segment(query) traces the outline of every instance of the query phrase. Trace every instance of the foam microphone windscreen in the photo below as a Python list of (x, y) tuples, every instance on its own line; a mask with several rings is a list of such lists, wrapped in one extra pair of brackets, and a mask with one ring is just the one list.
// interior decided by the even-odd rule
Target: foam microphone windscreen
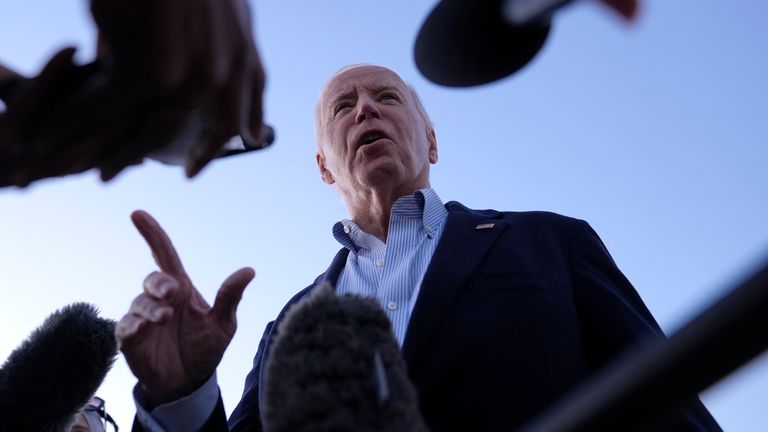
[(376, 300), (350, 295), (337, 296), (330, 286), (323, 285), (292, 307), (279, 325), (266, 365), (264, 410), (263, 415), (265, 432), (350, 432), (354, 431), (397, 432), (423, 432), (427, 430), (419, 410), (416, 392), (410, 380), (389, 320)]
[(75, 413), (79, 411), (99, 387), (113, 363), (117, 352), (114, 330), (115, 321), (100, 318), (95, 306), (85, 303), (74, 303), (54, 312), (19, 346), (12, 352), (0, 369), (0, 431), (67, 431)]

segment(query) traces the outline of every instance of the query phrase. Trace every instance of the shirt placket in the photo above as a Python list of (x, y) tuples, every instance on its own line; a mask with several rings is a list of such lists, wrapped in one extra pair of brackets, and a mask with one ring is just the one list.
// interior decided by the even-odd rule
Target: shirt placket
[(411, 234), (416, 230), (419, 223), (418, 219), (395, 216), (386, 250), (383, 268), (383, 275), (380, 296), (380, 304), (392, 321), (398, 342), (402, 345), (405, 330), (407, 326), (408, 310), (410, 302), (409, 294), (413, 290), (409, 287), (411, 274), (411, 254), (419, 248), (406, 248), (402, 242), (415, 240)]

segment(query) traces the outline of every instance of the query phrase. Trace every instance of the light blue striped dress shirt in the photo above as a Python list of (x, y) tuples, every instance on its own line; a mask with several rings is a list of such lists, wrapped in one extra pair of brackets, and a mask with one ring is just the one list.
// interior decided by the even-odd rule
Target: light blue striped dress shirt
[(400, 198), (395, 202), (391, 211), (386, 243), (365, 232), (351, 220), (344, 220), (334, 225), (333, 235), (342, 245), (350, 250), (345, 267), (337, 283), (336, 290), (338, 294), (350, 293), (377, 299), (392, 323), (397, 342), (402, 346), (409, 321), (424, 275), (442, 234), (448, 213), (437, 194), (429, 187)]

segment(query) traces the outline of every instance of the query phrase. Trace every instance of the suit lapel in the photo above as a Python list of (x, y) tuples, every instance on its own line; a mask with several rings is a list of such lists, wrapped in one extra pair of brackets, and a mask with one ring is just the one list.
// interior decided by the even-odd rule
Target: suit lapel
[(315, 280), (313, 284), (301, 291), (288, 302), (278, 315), (267, 337), (267, 341), (261, 359), (261, 366), (259, 372), (259, 407), (262, 413), (264, 412), (264, 396), (266, 363), (270, 353), (274, 334), (288, 310), (316, 287), (322, 283), (327, 281), (335, 290), (335, 287), (341, 272), (344, 268), (349, 250), (343, 247), (336, 255), (333, 260), (328, 269)]
[(430, 336), (466, 284), (488, 250), (504, 229), (505, 225), (500, 213), (488, 214), (475, 213), (458, 203), (450, 202), (446, 206), (449, 212), (441, 239), (424, 277), (416, 304), (412, 313), (403, 346), (403, 355), (409, 367), (413, 367)]
[(347, 258), (349, 254), (349, 249), (345, 248), (341, 248), (334, 258), (331, 264), (324, 274), (319, 277), (316, 281), (316, 284), (324, 281), (327, 282), (335, 289), (339, 277), (346, 264)]

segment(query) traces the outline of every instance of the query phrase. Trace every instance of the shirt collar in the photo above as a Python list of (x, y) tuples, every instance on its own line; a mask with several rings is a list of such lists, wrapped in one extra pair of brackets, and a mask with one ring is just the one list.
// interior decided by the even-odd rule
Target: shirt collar
[[(395, 218), (421, 218), (423, 227), (428, 236), (432, 238), (439, 227), (445, 220), (448, 213), (436, 192), (431, 188), (423, 188), (410, 195), (402, 196), (394, 203), (390, 217), (390, 229)], [(335, 239), (343, 246), (356, 254), (360, 248), (371, 248), (375, 247), (376, 242), (381, 243), (378, 239), (362, 230), (353, 220), (343, 219), (335, 224), (332, 231)]]

